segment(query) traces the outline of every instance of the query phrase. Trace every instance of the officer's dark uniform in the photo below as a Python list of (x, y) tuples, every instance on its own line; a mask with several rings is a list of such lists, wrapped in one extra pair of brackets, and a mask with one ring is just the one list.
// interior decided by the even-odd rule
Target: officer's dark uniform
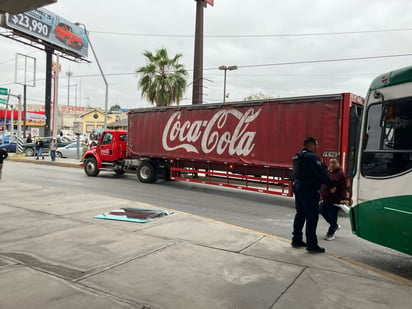
[(304, 148), (293, 157), (294, 190), (295, 198), (296, 214), (294, 219), (293, 230), (292, 246), (302, 246), (303, 227), (306, 220), (306, 237), (308, 250), (319, 248), (316, 234), (316, 230), (319, 216), (318, 211), (318, 205), (320, 197), (319, 191), (322, 183), (332, 188), (333, 185), (328, 176), (326, 166), (321, 162), (319, 157), (315, 153)]
[(8, 157), (8, 153), (6, 149), (2, 148), (0, 148), (0, 180), (2, 176), (3, 163), (3, 159), (4, 160)]

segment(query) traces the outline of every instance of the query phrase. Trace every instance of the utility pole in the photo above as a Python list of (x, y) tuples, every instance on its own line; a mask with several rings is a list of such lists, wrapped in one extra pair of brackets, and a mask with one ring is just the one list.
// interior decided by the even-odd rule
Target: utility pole
[(204, 4), (205, 4), (203, 0), (196, 0), (197, 4), (196, 9), (196, 16), (195, 35), (194, 58), (193, 79), (192, 104), (202, 104), (203, 100), (203, 26)]
[[(26, 121), (27, 119), (27, 115), (26, 111), (27, 111), (26, 105), (27, 93), (27, 86), (35, 87), (36, 75), (36, 58), (21, 54), (17, 53), (16, 55), (15, 70), (15, 83), (23, 85), (24, 122), (23, 133), (23, 137), (26, 137), (27, 125)], [(46, 103), (47, 101), (47, 86), (49, 86), (47, 82), (47, 74), (46, 77)], [(29, 78), (28, 74), (30, 69), (32, 74)], [(49, 49), (46, 49), (46, 53), (49, 53)], [(46, 75), (48, 69), (46, 63)], [(23, 62), (23, 67), (21, 66), (21, 62)], [(23, 72), (23, 78), (20, 76)], [(47, 104), (45, 107), (47, 113)]]
[(45, 109), (46, 123), (44, 131), (44, 136), (50, 136), (51, 134), (51, 103), (52, 81), (52, 58), (54, 51), (55, 50), (47, 46), (46, 51), (46, 79), (45, 100)]
[(204, 9), (208, 4), (212, 6), (214, 5), (214, 0), (194, 0), (197, 2), (196, 11), (195, 39), (194, 54), (193, 80), (192, 104), (203, 104), (203, 33), (204, 13)]
[(54, 95), (53, 104), (53, 120), (52, 135), (55, 136), (57, 135), (58, 121), (59, 117), (58, 116), (59, 112), (58, 111), (58, 99), (59, 79), (59, 74), (61, 70), (61, 67), (59, 61), (59, 55), (56, 56), (56, 61), (53, 65), (54, 79), (54, 88), (53, 97)]
[(73, 74), (70, 70), (70, 68), (68, 72), (66, 72), (66, 74), (68, 78), (68, 84), (67, 89), (68, 87), (67, 100), (67, 106), (71, 105), (70, 104), (70, 78)]

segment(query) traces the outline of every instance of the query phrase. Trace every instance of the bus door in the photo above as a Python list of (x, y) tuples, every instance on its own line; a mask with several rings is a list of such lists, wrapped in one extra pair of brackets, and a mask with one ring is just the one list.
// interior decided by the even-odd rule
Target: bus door
[(348, 144), (347, 163), (347, 178), (352, 179), (356, 172), (355, 168), (356, 168), (357, 155), (360, 136), (361, 125), (363, 109), (363, 105), (354, 104), (350, 107), (349, 124)]

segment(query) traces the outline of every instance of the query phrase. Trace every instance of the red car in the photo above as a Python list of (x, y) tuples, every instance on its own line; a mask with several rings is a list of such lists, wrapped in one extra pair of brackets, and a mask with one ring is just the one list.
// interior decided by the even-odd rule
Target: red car
[(80, 50), (83, 46), (83, 41), (79, 36), (74, 33), (73, 34), (73, 29), (68, 25), (64, 23), (60, 23), (56, 26), (55, 30), (55, 34), (56, 38), (62, 41), (68, 46), (73, 47)]

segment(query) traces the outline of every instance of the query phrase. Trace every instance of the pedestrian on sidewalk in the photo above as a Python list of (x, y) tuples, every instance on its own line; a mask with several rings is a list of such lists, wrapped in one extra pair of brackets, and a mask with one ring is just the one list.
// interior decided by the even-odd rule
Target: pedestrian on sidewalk
[(44, 156), (42, 152), (43, 150), (44, 145), (42, 140), (40, 139), (42, 138), (38, 138), (36, 141), (35, 145), (36, 151), (36, 160), (38, 160), (41, 156), (44, 161)]
[[(316, 152), (318, 148), (318, 140), (314, 137), (308, 137), (304, 140), (302, 150), (292, 157), (293, 165), (293, 176), (294, 178), (293, 189), (295, 197), (295, 204), (296, 212), (293, 225), (292, 247), (296, 248), (305, 247), (308, 252), (313, 253), (322, 253), (326, 250), (319, 246), (316, 233), (319, 215), (318, 204), (319, 206), (320, 195), (319, 191), (323, 183), (333, 192), (336, 190), (328, 175), (326, 166), (321, 161)], [(306, 233), (306, 244), (303, 240), (303, 227), (306, 221), (305, 235)]]
[(336, 188), (336, 192), (332, 193), (327, 186), (323, 185), (321, 189), (321, 197), (322, 201), (320, 207), (320, 213), (329, 224), (329, 228), (324, 239), (329, 241), (335, 239), (335, 233), (341, 226), (337, 223), (338, 217), (339, 207), (333, 204), (343, 204), (346, 197), (347, 187), (347, 183), (346, 178), (340, 166), (338, 159), (332, 158), (329, 162), (329, 177)]
[(50, 143), (50, 155), (51, 161), (55, 161), (56, 160), (56, 156), (57, 144), (56, 138), (53, 138), (51, 142)]
[(2, 177), (3, 161), (8, 157), (8, 153), (6, 149), (2, 148), (0, 148), (0, 181)]

